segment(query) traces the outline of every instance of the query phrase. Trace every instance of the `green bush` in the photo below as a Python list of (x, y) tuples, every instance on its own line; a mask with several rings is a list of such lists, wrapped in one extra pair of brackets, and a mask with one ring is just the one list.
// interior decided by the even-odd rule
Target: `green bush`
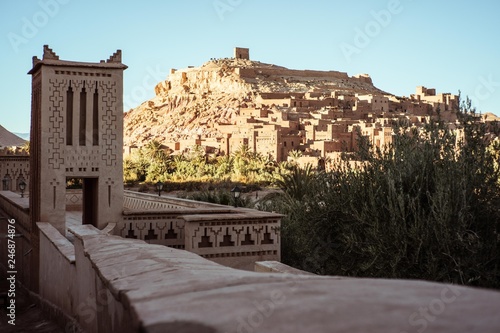
[(262, 199), (259, 205), (263, 209), (282, 213), (287, 216), (282, 220), (282, 260), (287, 264), (320, 274), (373, 277), (422, 279), (496, 288), (500, 288), (500, 194), (498, 160), (498, 150), (493, 151), (487, 139), (486, 127), (476, 121), (475, 113), (459, 112), (462, 133), (450, 130), (439, 121), (430, 124), (421, 130), (396, 127), (393, 143), (382, 151), (363, 141), (359, 151), (364, 162), (357, 168), (350, 168), (347, 162), (329, 173), (295, 169), (279, 182), (285, 194)]
[[(215, 187), (210, 185), (207, 189), (195, 192), (181, 194), (178, 196), (187, 199), (211, 203), (225, 205), (233, 206), (235, 204), (234, 200), (233, 195), (229, 189), (234, 187), (235, 185), (220, 187), (220, 184)], [(249, 196), (243, 196), (237, 199), (237, 207), (253, 207), (253, 202)], [(243, 193), (247, 192), (245, 187), (241, 189)]]

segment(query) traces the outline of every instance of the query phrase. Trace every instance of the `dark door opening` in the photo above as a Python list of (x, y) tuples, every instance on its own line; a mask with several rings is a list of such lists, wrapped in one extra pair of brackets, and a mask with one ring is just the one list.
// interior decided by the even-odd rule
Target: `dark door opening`
[(83, 187), (82, 210), (82, 224), (90, 224), (96, 226), (98, 225), (97, 221), (98, 217), (98, 178), (83, 178)]

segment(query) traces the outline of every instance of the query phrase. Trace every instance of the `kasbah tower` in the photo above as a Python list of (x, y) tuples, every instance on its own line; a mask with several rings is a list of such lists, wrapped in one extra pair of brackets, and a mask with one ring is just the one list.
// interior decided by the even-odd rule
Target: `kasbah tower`
[[(36, 223), (40, 221), (50, 222), (62, 235), (66, 234), (66, 200), (66, 179), (71, 178), (81, 178), (83, 183), (83, 211), (82, 224), (91, 224), (100, 229), (104, 228), (107, 224), (120, 221), (123, 209), (123, 158), (121, 153), (123, 144), (123, 71), (128, 67), (121, 63), (121, 51), (119, 50), (108, 59), (99, 63), (87, 63), (62, 60), (45, 44), (42, 60), (33, 56), (33, 67), (29, 72), (32, 76), (32, 99), (31, 144), (30, 165), (33, 172), (30, 184), (30, 214), (33, 248), (38, 249), (38, 235)], [(36, 252), (33, 264), (38, 262), (38, 256)]]

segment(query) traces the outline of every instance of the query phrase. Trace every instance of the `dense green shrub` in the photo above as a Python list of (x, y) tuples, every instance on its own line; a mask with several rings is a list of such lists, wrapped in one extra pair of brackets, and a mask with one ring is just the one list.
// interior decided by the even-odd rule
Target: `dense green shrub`
[(349, 163), (340, 164), (331, 172), (314, 172), (309, 168), (305, 170), (295, 169), (281, 181), (284, 194), (260, 200), (260, 207), (287, 215), (282, 222), (282, 259), (287, 264), (316, 273), (349, 276), (422, 279), (488, 287), (500, 288), (500, 194), (498, 160), (498, 148), (488, 142), (485, 124), (477, 122), (474, 113), (466, 106), (459, 114), (461, 132), (450, 130), (438, 120), (420, 130), (404, 127), (394, 127), (393, 144), (380, 151), (363, 140), (357, 158), (364, 161), (358, 168), (349, 167)]
[[(201, 201), (205, 202), (231, 206), (236, 205), (232, 194), (229, 189), (223, 189), (219, 188), (217, 189), (209, 189), (201, 191), (189, 193), (182, 195), (180, 197), (192, 200)], [(238, 207), (248, 207), (252, 206), (252, 202), (250, 198), (245, 197), (238, 198), (236, 203)]]
[(135, 151), (130, 155), (124, 158), (124, 183), (131, 184), (146, 181), (152, 183), (159, 181), (184, 183), (191, 182), (209, 182), (214, 181), (219, 182), (229, 180), (234, 182), (250, 184), (254, 183), (270, 185), (274, 182), (282, 167), (269, 158), (250, 151), (249, 146), (243, 145), (231, 155), (216, 156), (205, 153), (201, 146), (193, 146), (191, 150), (182, 154), (174, 155), (168, 154), (158, 141), (152, 141), (144, 147)]

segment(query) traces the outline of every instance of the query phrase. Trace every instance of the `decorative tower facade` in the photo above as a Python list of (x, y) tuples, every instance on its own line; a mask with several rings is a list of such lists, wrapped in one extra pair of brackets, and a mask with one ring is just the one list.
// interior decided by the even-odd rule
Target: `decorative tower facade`
[(121, 51), (119, 50), (106, 61), (102, 60), (98, 63), (75, 62), (62, 60), (45, 44), (42, 59), (33, 56), (33, 67), (29, 72), (32, 76), (31, 156), (30, 163), (31, 174), (30, 191), (30, 216), (34, 231), (36, 232), (36, 222), (48, 222), (65, 235), (66, 191), (67, 179), (74, 178), (81, 179), (83, 186), (82, 224), (91, 224), (100, 229), (104, 228), (108, 223), (121, 221), (123, 206), (123, 173), (122, 169), (123, 133), (123, 71), (128, 67), (121, 63)]

